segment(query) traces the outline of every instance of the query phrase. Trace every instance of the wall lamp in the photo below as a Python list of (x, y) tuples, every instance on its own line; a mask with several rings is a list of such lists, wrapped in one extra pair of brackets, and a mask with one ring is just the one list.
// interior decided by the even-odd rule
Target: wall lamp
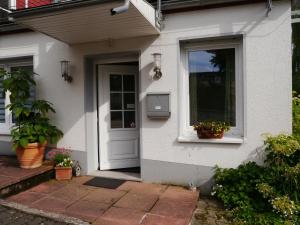
[(69, 83), (71, 83), (73, 79), (70, 75), (69, 72), (69, 67), (70, 61), (65, 60), (61, 60), (63, 61), (60, 61), (61, 65), (61, 72), (62, 76), (66, 82), (67, 81)]
[(154, 74), (153, 78), (158, 79), (160, 79), (162, 77), (161, 66), (161, 58), (162, 54), (160, 53), (154, 53), (152, 54), (153, 58), (154, 66), (153, 72), (154, 70)]

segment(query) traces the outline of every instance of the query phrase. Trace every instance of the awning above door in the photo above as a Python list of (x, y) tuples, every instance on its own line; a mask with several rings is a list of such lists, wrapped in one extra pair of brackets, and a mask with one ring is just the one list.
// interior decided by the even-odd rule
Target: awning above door
[[(154, 35), (159, 35), (159, 30), (157, 26), (155, 9), (148, 3), (142, 0), (130, 0), (129, 10), (126, 12), (112, 16), (111, 13), (111, 9), (122, 5), (125, 1), (89, 0), (84, 1), (74, 1), (76, 4), (71, 1), (58, 5), (53, 4), (41, 7), (30, 8), (17, 10), (10, 15), (16, 22), (24, 25), (34, 30), (45, 34), (69, 44), (74, 44), (101, 41), (101, 40), (118, 39)], [(77, 3), (82, 2), (82, 4)]]

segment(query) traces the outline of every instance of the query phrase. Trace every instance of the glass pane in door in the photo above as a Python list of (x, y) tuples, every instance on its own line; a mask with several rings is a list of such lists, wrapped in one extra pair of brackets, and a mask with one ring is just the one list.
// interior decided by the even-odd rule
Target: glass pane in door
[(135, 79), (134, 75), (124, 75), (123, 78), (123, 91), (126, 92), (135, 92)]
[(135, 108), (135, 93), (124, 93), (124, 109), (127, 110), (134, 110)]
[(110, 96), (110, 104), (111, 110), (122, 110), (122, 93), (111, 93)]
[(113, 92), (121, 92), (122, 90), (122, 75), (110, 75), (110, 91)]

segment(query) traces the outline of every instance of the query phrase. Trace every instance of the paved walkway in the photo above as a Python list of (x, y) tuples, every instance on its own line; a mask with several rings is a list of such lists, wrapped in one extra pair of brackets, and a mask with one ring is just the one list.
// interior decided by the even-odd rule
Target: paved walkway
[(84, 176), (82, 177), (73, 179), (69, 182), (59, 182), (53, 180), (39, 185), (26, 191), (10, 197), (7, 200), (26, 205), (33, 208), (39, 209), (44, 211), (53, 212), (78, 218), (92, 223), (96, 225), (188, 225), (191, 219), (198, 200), (199, 193), (186, 190), (185, 188), (163, 185), (142, 183), (127, 181), (115, 190), (112, 189), (98, 188), (82, 185), (87, 181), (93, 177)]
[(0, 224), (3, 225), (68, 225), (67, 223), (59, 222), (55, 221), (51, 219), (30, 214), (22, 212), (18, 210), (13, 209), (0, 206)]

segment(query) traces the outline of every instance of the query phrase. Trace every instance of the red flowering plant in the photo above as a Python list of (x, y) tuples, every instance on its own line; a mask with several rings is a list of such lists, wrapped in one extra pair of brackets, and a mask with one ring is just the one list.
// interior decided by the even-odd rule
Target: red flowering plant
[(70, 150), (69, 149), (61, 148), (54, 148), (48, 152), (48, 158), (53, 161), (56, 167), (72, 167), (73, 163), (72, 159), (71, 158)]

